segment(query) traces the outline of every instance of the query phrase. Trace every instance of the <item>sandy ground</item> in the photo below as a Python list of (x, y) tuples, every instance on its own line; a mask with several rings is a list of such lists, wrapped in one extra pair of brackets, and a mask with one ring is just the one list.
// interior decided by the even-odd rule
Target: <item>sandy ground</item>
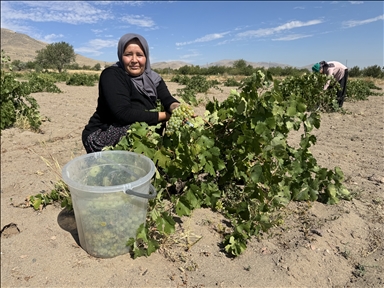
[[(206, 209), (195, 210), (192, 217), (183, 218), (177, 234), (179, 241), (168, 244), (147, 258), (132, 259), (128, 254), (109, 259), (100, 259), (89, 256), (78, 244), (74, 215), (52, 204), (38, 213), (32, 209), (15, 207), (24, 201), (27, 196), (50, 190), (59, 179), (58, 169), (48, 167), (43, 158), (52, 163), (56, 161), (62, 166), (75, 157), (85, 154), (80, 138), (82, 129), (95, 109), (98, 87), (74, 87), (59, 83), (62, 94), (46, 93), (32, 94), (41, 106), (40, 112), (47, 120), (42, 124), (42, 134), (13, 128), (2, 131), (1, 138), (1, 267), (1, 287), (384, 287), (384, 281), (384, 176), (383, 133), (384, 97), (372, 96), (366, 101), (344, 103), (347, 114), (334, 113), (322, 115), (321, 126), (316, 132), (317, 144), (311, 149), (319, 164), (327, 168), (341, 167), (346, 177), (346, 186), (357, 195), (352, 201), (344, 201), (332, 206), (317, 203), (291, 203), (282, 213), (287, 214), (284, 225), (272, 229), (258, 240), (253, 238), (244, 254), (234, 260), (225, 256), (220, 248), (221, 236), (215, 231), (222, 220), (221, 216)], [(223, 92), (215, 89), (210, 90), (208, 96), (223, 99), (229, 95), (230, 88), (223, 88)], [(176, 93), (179, 84), (167, 82), (171, 92)], [(191, 247), (186, 249), (186, 238)], [(201, 237), (199, 242), (191, 244)]]

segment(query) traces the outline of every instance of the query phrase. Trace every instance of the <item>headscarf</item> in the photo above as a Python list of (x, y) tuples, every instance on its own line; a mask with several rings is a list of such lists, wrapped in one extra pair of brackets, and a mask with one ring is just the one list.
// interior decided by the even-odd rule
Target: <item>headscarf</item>
[(320, 63), (317, 63), (313, 65), (312, 70), (314, 72), (319, 72), (321, 67)]
[(113, 66), (117, 66), (125, 70), (125, 68), (122, 59), (124, 51), (128, 42), (136, 37), (139, 40), (144, 50), (146, 58), (146, 63), (144, 72), (140, 75), (135, 77), (131, 77), (132, 82), (138, 91), (147, 96), (153, 101), (155, 102), (157, 98), (157, 92), (156, 88), (161, 80), (161, 76), (157, 73), (152, 70), (150, 65), (149, 54), (149, 49), (148, 44), (144, 37), (138, 34), (132, 33), (128, 33), (121, 37), (118, 43), (118, 49), (117, 53), (119, 61)]

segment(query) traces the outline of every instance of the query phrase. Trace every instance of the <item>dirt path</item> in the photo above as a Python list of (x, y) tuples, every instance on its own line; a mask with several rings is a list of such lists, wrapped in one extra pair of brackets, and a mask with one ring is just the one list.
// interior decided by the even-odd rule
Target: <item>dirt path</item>
[[(344, 104), (348, 114), (335, 113), (322, 115), (321, 126), (315, 133), (318, 143), (311, 149), (319, 164), (328, 168), (340, 166), (346, 177), (346, 186), (357, 195), (354, 200), (330, 206), (319, 203), (291, 203), (282, 213), (286, 214), (286, 222), (258, 239), (252, 240), (244, 254), (236, 259), (227, 258), (220, 250), (220, 234), (216, 232), (222, 220), (221, 216), (206, 209), (196, 210), (191, 218), (183, 218), (179, 230), (164, 248), (147, 258), (132, 259), (128, 254), (110, 259), (99, 259), (89, 256), (76, 242), (76, 227), (73, 214), (66, 212), (55, 206), (49, 206), (41, 212), (35, 212), (32, 208), (24, 209), (12, 206), (23, 202), (28, 195), (34, 195), (42, 191), (50, 191), (59, 178), (60, 169), (48, 167), (43, 158), (54, 165), (55, 161), (62, 166), (75, 157), (85, 153), (80, 140), (81, 130), (95, 109), (98, 87), (74, 87), (58, 84), (63, 94), (37, 93), (33, 95), (41, 106), (40, 113), (50, 121), (45, 121), (42, 126), (43, 135), (14, 128), (2, 131), (1, 140), (1, 228), (5, 228), (1, 236), (1, 287), (384, 287), (384, 152), (383, 147), (384, 137), (384, 97), (372, 96), (366, 101)], [(230, 87), (223, 87), (223, 92), (213, 89), (208, 96), (223, 99), (229, 95)], [(167, 81), (171, 93), (181, 86)], [(186, 239), (189, 239), (190, 249), (186, 249)]]

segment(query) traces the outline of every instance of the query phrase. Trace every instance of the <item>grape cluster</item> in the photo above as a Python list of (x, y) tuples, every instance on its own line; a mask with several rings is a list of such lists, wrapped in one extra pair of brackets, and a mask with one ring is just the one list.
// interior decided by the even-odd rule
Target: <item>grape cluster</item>
[(94, 257), (109, 258), (128, 253), (131, 249), (126, 244), (130, 237), (136, 238), (136, 231), (141, 224), (145, 223), (147, 211), (147, 199), (134, 196), (128, 195), (121, 191), (114, 193), (104, 193), (91, 198), (80, 198), (75, 201), (76, 208), (75, 216), (80, 223), (78, 230), (81, 244), (86, 251)]
[(176, 131), (178, 130), (181, 125), (186, 124), (193, 125), (188, 121), (193, 115), (194, 117), (194, 112), (192, 108), (192, 107), (187, 104), (182, 102), (179, 107), (173, 110), (172, 115), (168, 122), (166, 131), (166, 135), (170, 136), (171, 135)]
[[(148, 200), (140, 197), (128, 195), (122, 191), (107, 193), (84, 193), (81, 196), (76, 193), (72, 193), (76, 221), (81, 245), (89, 254), (95, 257), (106, 258), (110, 258), (127, 253), (131, 250), (126, 244), (130, 237), (135, 238), (137, 228), (146, 221)], [(84, 172), (83, 184), (91, 186), (110, 186), (119, 185), (136, 181), (143, 173), (139, 167), (132, 167), (125, 165), (104, 164), (95, 166)]]

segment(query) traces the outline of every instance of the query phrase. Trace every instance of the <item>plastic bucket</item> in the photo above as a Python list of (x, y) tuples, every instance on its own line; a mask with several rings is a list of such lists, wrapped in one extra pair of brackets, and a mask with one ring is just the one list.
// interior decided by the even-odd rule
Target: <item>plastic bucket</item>
[(136, 232), (140, 225), (146, 222), (148, 199), (156, 197), (156, 192), (150, 182), (155, 172), (155, 166), (151, 159), (143, 155), (131, 152), (112, 150), (92, 153), (80, 156), (67, 163), (62, 170), (63, 181), (68, 185), (71, 195), (78, 233), (81, 247), (92, 256), (103, 258), (109, 258), (128, 253), (130, 249), (126, 245), (128, 239), (136, 236)]

